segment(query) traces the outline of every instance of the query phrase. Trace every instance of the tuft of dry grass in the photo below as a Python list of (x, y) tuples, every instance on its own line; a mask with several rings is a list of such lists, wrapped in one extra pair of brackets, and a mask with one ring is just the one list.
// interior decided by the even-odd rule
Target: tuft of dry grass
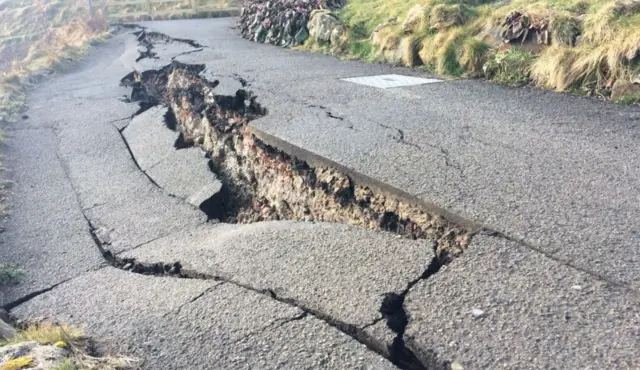
[(34, 322), (27, 325), (24, 329), (19, 331), (15, 337), (6, 339), (0, 341), (0, 346), (1, 346), (29, 341), (36, 341), (43, 345), (52, 345), (60, 342), (64, 342), (72, 346), (80, 346), (84, 344), (85, 339), (81, 330), (72, 327), (66, 324), (56, 324), (48, 322)]
[[(0, 342), (0, 346), (31, 341), (35, 341), (42, 345), (51, 345), (66, 349), (68, 357), (65, 360), (58, 368), (59, 370), (78, 369), (125, 370), (139, 369), (139, 361), (134, 359), (121, 356), (109, 356), (99, 357), (91, 356), (87, 351), (91, 346), (90, 340), (84, 336), (82, 330), (67, 324), (60, 324), (39, 320), (32, 320), (23, 324), (21, 329), (15, 337), (4, 340)], [(17, 367), (18, 370), (23, 367)]]
[(570, 49), (558, 46), (553, 46), (543, 51), (541, 55), (534, 61), (531, 67), (531, 79), (539, 86), (555, 90), (562, 91), (568, 88), (572, 83), (570, 78), (568, 78), (574, 60), (578, 57), (578, 53)]
[(25, 356), (21, 356), (10, 360), (3, 364), (0, 370), (19, 370), (33, 367), (33, 359), (29, 357)]

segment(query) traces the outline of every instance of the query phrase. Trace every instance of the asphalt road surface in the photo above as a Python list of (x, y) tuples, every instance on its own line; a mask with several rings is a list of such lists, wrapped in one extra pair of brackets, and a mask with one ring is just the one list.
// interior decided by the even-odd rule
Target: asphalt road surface
[[(3, 305), (19, 317), (46, 316), (76, 324), (103, 341), (105, 349), (140, 357), (147, 369), (298, 368), (434, 369), (537, 368), (637, 368), (640, 364), (640, 211), (639, 109), (527, 88), (511, 89), (477, 81), (448, 81), (384, 89), (350, 82), (342, 79), (390, 74), (434, 78), (408, 69), (346, 61), (249, 42), (238, 36), (232, 18), (145, 23), (141, 25), (169, 37), (155, 46), (156, 58), (139, 59), (138, 42), (128, 29), (117, 35), (67, 73), (52, 78), (29, 93), (25, 120), (5, 127), (4, 162), (11, 183), (8, 215), (1, 236), (0, 260), (23, 265), (24, 276), (19, 284), (3, 287)], [(466, 252), (425, 279), (425, 274), (435, 257), (427, 241), (412, 241), (385, 232), (338, 224), (287, 221), (229, 224), (208, 221), (197, 205), (221, 187), (199, 148), (174, 149), (177, 133), (165, 128), (166, 108), (158, 106), (132, 118), (139, 106), (119, 99), (130, 92), (118, 84), (127, 73), (162, 67), (173, 60), (207, 66), (200, 76), (221, 81), (216, 91), (232, 93), (245, 81), (269, 114), (250, 123), (253, 129), (282, 149), (317, 156), (411, 194), (454, 220), (487, 228), (473, 238)], [(142, 275), (114, 267), (100, 253), (95, 236), (119, 256), (152, 263), (177, 261), (197, 274), (186, 278)], [(201, 44), (201, 48), (174, 39), (189, 39)]]

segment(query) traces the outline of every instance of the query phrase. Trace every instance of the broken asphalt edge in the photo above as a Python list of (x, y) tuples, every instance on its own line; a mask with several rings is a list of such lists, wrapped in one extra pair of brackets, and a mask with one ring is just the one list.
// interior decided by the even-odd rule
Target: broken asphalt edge
[(312, 167), (331, 167), (348, 176), (357, 184), (371, 188), (379, 192), (418, 207), (430, 213), (437, 214), (451, 222), (469, 230), (469, 246), (471, 246), (474, 235), (485, 235), (505, 239), (521, 245), (557, 262), (589, 275), (617, 287), (632, 291), (633, 289), (621, 282), (612, 279), (604, 275), (577, 265), (565, 259), (560, 258), (551, 253), (520, 238), (514, 237), (495, 228), (461, 216), (395, 187), (377, 180), (338, 163), (276, 137), (257, 128), (249, 123), (248, 128), (252, 134), (267, 144), (273, 146), (290, 155), (306, 162)]
[(249, 123), (248, 127), (250, 132), (260, 140), (269, 145), (275, 147), (291, 156), (303, 160), (310, 166), (314, 168), (321, 167), (328, 167), (333, 168), (347, 176), (356, 184), (368, 187), (380, 193), (415, 206), (422, 209), (428, 213), (432, 213), (440, 215), (449, 221), (471, 231), (473, 233), (485, 228), (484, 226), (474, 221), (461, 217), (442, 208), (432, 203), (427, 202), (402, 190), (363, 174), (329, 159), (297, 146), (276, 137), (257, 128)]

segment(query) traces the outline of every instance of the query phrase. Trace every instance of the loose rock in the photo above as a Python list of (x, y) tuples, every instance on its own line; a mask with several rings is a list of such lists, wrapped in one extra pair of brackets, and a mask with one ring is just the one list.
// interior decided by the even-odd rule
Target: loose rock
[(528, 15), (520, 11), (514, 11), (506, 18), (502, 25), (502, 29), (501, 36), (505, 42), (510, 42), (519, 41), (523, 43), (530, 40), (530, 37), (535, 37), (535, 43), (547, 45), (550, 43), (549, 23), (548, 19)]
[(631, 82), (622, 80), (617, 80), (614, 84), (611, 91), (611, 98), (614, 100), (625, 97), (638, 97), (640, 100), (640, 84), (635, 84)]
[(330, 42), (331, 35), (334, 28), (336, 28), (341, 25), (340, 21), (332, 15), (330, 11), (324, 10), (313, 10), (311, 14), (310, 20), (308, 25), (309, 29), (309, 35), (313, 40), (318, 41)]

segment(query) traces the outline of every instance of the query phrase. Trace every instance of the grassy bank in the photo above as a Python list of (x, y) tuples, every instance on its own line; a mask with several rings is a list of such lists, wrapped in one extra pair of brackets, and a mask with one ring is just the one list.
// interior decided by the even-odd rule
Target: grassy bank
[(344, 8), (334, 15), (349, 28), (349, 42), (339, 52), (344, 55), (374, 61), (396, 63), (428, 69), (436, 73), (457, 76), (481, 76), (500, 82), (515, 85), (530, 83), (545, 88), (560, 91), (580, 91), (587, 94), (609, 94), (616, 81), (631, 82), (640, 78), (640, 0), (543, 0), (536, 2), (521, 0), (506, 1), (466, 0), (350, 0)]
[(0, 0), (0, 120), (15, 121), (24, 105), (24, 88), (40, 79), (55, 69), (63, 68), (69, 62), (83, 54), (90, 45), (106, 37), (107, 25), (99, 11), (93, 19), (89, 16), (85, 0)]

